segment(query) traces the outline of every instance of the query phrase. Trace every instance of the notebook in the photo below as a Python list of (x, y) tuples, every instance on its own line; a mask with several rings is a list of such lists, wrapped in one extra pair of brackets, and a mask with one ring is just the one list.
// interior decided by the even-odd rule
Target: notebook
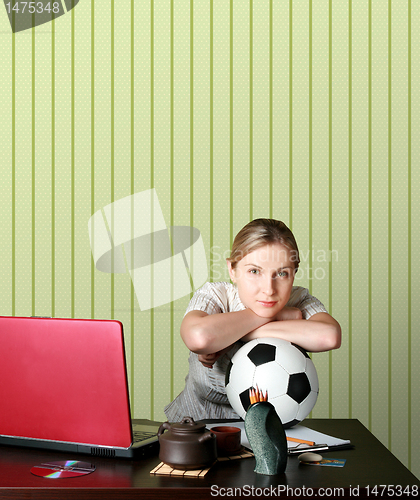
[(119, 321), (108, 320), (8, 317), (0, 317), (0, 444), (50, 449), (59, 451), (83, 453), (96, 456), (140, 458), (157, 449), (157, 433), (159, 424), (141, 425), (132, 425), (131, 419), (124, 344), (123, 326)]

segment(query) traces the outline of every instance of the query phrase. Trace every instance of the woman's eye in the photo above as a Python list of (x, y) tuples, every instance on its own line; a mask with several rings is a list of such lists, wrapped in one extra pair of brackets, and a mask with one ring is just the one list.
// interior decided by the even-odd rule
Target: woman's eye
[(259, 270), (255, 269), (250, 269), (250, 271), (248, 271), (252, 274), (259, 274)]
[(287, 271), (279, 271), (278, 274), (279, 277), (288, 277), (288, 275)]

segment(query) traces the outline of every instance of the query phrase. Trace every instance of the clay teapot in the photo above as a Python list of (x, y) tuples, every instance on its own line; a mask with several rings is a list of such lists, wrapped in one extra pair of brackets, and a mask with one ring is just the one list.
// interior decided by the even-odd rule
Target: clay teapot
[(191, 417), (185, 416), (180, 423), (172, 423), (166, 422), (161, 425), (158, 431), (158, 435), (160, 446), (159, 459), (163, 462), (175, 469), (192, 470), (208, 467), (213, 464), (217, 457), (216, 436), (211, 432), (205, 430), (205, 423), (197, 424)]

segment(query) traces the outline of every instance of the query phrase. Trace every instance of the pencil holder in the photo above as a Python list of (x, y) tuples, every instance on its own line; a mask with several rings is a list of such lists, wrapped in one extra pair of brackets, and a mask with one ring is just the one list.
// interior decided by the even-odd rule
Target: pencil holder
[(259, 474), (270, 475), (282, 474), (285, 471), (287, 463), (287, 442), (285, 432), (282, 424), (272, 404), (267, 401), (261, 401), (253, 404), (249, 407), (245, 416), (245, 431), (255, 457), (256, 463), (254, 471)]

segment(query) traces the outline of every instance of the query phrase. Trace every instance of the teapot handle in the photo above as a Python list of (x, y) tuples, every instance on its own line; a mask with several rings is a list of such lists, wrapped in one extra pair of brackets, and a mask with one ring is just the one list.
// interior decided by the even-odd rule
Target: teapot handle
[(157, 436), (159, 437), (160, 435), (164, 433), (165, 430), (169, 430), (171, 427), (170, 423), (169, 422), (166, 422), (162, 423), (158, 430)]

